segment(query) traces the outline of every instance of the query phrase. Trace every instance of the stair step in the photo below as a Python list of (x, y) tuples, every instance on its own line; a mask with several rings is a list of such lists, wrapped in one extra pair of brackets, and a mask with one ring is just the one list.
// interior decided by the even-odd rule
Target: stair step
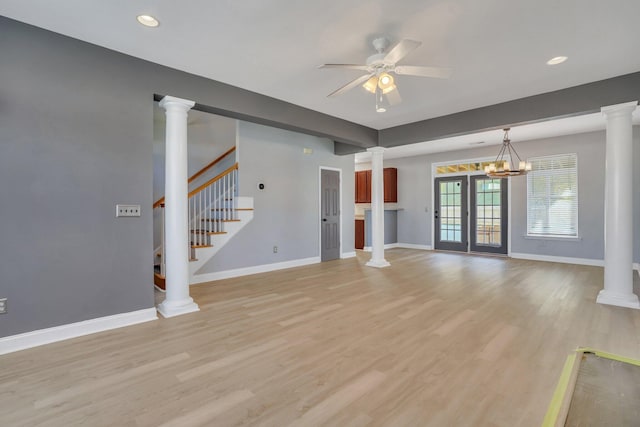
[(166, 290), (165, 281), (165, 276), (162, 275), (154, 272), (154, 284), (159, 290), (164, 291)]
[(238, 219), (203, 219), (200, 221), (209, 222), (239, 222), (242, 220)]
[(196, 234), (216, 235), (227, 234), (227, 232), (225, 231), (218, 231), (216, 232), (204, 230), (191, 230), (191, 233)]
[(204, 248), (208, 248), (213, 247), (213, 245), (203, 244), (193, 244), (193, 243), (189, 246), (193, 249)]

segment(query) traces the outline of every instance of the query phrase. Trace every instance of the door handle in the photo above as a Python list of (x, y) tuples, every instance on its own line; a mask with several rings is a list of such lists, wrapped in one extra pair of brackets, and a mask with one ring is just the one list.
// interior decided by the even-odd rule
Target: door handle
[(328, 220), (325, 218), (323, 218), (322, 221), (325, 222)]

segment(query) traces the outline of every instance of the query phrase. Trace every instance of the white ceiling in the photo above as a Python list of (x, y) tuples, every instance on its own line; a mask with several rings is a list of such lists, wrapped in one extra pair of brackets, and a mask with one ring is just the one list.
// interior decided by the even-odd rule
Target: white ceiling
[[(63, 34), (158, 63), (227, 83), (374, 128), (380, 129), (603, 79), (640, 70), (640, 57), (637, 47), (640, 0), (459, 0), (455, 1), (409, 0), (398, 1), (358, 0), (293, 1), (289, 0), (108, 0), (0, 0), (0, 14)], [(404, 101), (383, 113), (374, 112), (374, 96), (358, 88), (331, 100), (325, 96), (360, 74), (352, 70), (317, 69), (318, 65), (328, 62), (362, 63), (373, 51), (370, 41), (381, 34), (395, 42), (405, 37), (421, 41), (423, 45), (407, 56), (400, 64), (445, 66), (453, 69), (452, 79), (444, 80), (399, 76), (396, 80)], [(161, 22), (157, 29), (144, 28), (134, 19), (141, 13), (153, 14)], [(544, 62), (556, 55), (566, 55), (570, 59), (563, 64), (551, 67)]]

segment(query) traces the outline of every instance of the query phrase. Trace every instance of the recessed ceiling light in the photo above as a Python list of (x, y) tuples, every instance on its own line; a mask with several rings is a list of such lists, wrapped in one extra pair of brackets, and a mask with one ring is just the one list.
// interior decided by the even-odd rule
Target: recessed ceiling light
[(138, 15), (137, 17), (137, 21), (141, 24), (148, 27), (155, 27), (159, 26), (159, 21), (155, 18), (153, 16), (147, 15)]
[(565, 56), (558, 56), (553, 58), (547, 61), (548, 66), (549, 65), (556, 65), (565, 62), (568, 58)]

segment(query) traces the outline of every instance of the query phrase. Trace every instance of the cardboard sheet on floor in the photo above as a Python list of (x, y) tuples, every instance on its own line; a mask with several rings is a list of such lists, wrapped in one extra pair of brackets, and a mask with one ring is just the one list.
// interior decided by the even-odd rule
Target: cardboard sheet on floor
[(629, 426), (638, 425), (640, 418), (640, 361), (588, 348), (581, 348), (568, 357), (553, 398), (542, 426)]

